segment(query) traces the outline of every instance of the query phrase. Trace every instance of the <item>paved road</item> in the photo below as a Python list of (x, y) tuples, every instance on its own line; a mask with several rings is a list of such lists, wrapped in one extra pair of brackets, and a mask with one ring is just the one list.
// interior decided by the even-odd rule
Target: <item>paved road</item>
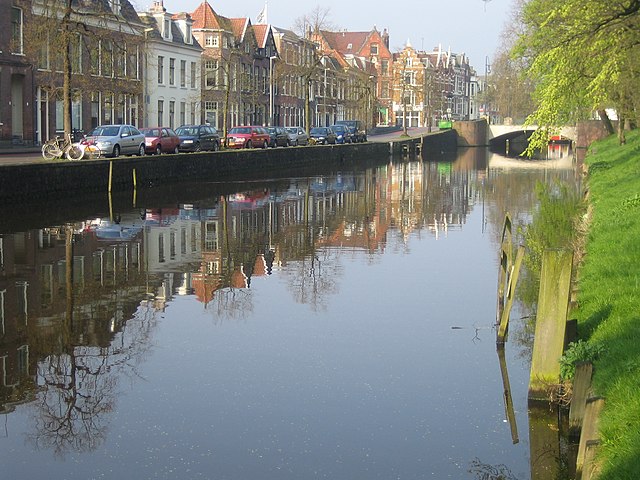
[[(11, 150), (0, 150), (0, 167), (6, 165), (38, 163), (48, 163), (43, 159), (39, 148), (31, 148), (33, 149)], [(403, 139), (403, 130), (377, 135), (369, 135), (368, 140), (372, 142), (386, 142), (395, 141)], [(411, 137), (417, 137), (428, 132), (428, 128), (409, 128), (407, 133)], [(55, 160), (51, 162), (58, 162), (62, 160)]]

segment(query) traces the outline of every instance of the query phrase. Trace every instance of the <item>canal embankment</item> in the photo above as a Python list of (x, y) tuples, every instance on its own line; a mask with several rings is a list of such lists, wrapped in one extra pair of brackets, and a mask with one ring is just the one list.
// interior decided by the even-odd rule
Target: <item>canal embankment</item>
[(640, 468), (638, 449), (640, 437), (640, 394), (638, 388), (640, 381), (640, 276), (640, 171), (639, 164), (640, 132), (628, 132), (626, 145), (619, 145), (615, 135), (592, 144), (586, 157), (589, 214), (588, 229), (585, 236), (585, 253), (578, 271), (577, 305), (571, 315), (578, 320), (578, 338), (589, 345), (588, 350), (601, 352), (593, 364), (592, 394), (606, 399), (599, 421), (600, 441), (598, 459), (599, 479), (636, 479)]
[(295, 174), (313, 169), (350, 169), (373, 160), (386, 161), (393, 155), (412, 154), (439, 154), (457, 149), (457, 135), (455, 131), (445, 131), (411, 137), (395, 137), (387, 141), (373, 141), (355, 144), (281, 148), (260, 150), (231, 150), (186, 154), (90, 160), (44, 162), (3, 165), (0, 169), (0, 199), (18, 199), (37, 200), (68, 197), (79, 194), (136, 190), (197, 180), (214, 181), (238, 181), (255, 180)]

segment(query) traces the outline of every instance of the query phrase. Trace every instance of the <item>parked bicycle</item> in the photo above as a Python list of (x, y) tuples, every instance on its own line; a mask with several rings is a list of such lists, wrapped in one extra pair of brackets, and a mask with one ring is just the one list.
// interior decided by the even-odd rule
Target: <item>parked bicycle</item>
[(78, 144), (74, 144), (70, 134), (63, 137), (58, 136), (45, 142), (42, 147), (42, 154), (45, 159), (50, 160), (57, 158), (60, 159), (64, 157), (69, 160), (79, 160), (83, 157), (84, 153), (83, 149), (80, 148)]
[(92, 159), (96, 159), (100, 158), (102, 154), (100, 148), (95, 144), (94, 140), (86, 139), (88, 138), (84, 138), (77, 144), (73, 144), (78, 146), (82, 151), (82, 158)]

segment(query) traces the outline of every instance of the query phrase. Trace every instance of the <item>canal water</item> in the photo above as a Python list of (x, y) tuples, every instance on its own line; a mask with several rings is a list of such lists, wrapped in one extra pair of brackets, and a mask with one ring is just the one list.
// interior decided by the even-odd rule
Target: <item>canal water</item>
[(133, 194), (127, 207), (95, 199), (53, 212), (47, 223), (47, 204), (23, 221), (6, 216), (0, 227), (0, 461), (3, 479), (29, 479), (510, 479), (544, 478), (530, 434), (527, 394), (530, 344), (526, 309), (516, 302), (504, 353), (496, 349), (496, 297), (499, 247), (505, 214), (511, 214), (515, 232), (527, 225), (536, 207), (536, 183), (577, 182), (571, 159), (537, 162), (507, 159), (477, 149), (461, 151), (456, 159), (395, 158), (364, 169), (252, 183), (195, 185), (165, 198), (141, 201)]

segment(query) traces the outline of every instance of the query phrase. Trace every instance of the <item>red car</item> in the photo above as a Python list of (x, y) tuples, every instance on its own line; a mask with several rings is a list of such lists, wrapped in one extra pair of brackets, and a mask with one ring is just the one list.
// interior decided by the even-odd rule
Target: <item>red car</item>
[(264, 126), (237, 126), (229, 130), (226, 139), (226, 144), (228, 148), (267, 148), (270, 142), (270, 135)]
[(178, 136), (171, 128), (165, 127), (152, 127), (139, 129), (145, 135), (145, 152), (148, 154), (175, 153), (179, 153), (178, 148), (180, 144), (180, 140)]

